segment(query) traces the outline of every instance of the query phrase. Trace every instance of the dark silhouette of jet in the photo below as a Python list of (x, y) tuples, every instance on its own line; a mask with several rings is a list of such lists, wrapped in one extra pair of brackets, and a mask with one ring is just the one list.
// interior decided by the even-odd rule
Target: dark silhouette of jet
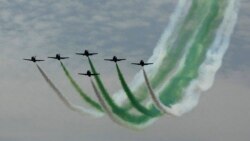
[(96, 75), (100, 75), (96, 73), (91, 73), (90, 69), (89, 71), (88, 69), (87, 73), (79, 73), (79, 75), (84, 75), (90, 77)]
[(68, 59), (70, 57), (61, 57), (60, 54), (56, 54), (56, 56), (54, 57), (48, 57), (48, 58), (60, 60), (64, 59)]
[(35, 62), (33, 63), (41, 61), (45, 61), (46, 60), (42, 60), (36, 59), (36, 56), (32, 56), (31, 59), (24, 59), (22, 60), (30, 61)]
[(143, 66), (148, 65), (152, 65), (154, 63), (146, 63), (142, 60), (138, 63), (130, 63), (134, 65), (139, 65), (143, 67)]
[(127, 60), (125, 59), (119, 59), (115, 56), (111, 59), (103, 59), (107, 61), (112, 61), (116, 63), (119, 61)]
[(85, 50), (84, 53), (77, 53), (75, 54), (80, 55), (87, 56), (88, 57), (93, 55), (97, 55), (99, 53), (89, 53), (89, 51), (87, 50)]

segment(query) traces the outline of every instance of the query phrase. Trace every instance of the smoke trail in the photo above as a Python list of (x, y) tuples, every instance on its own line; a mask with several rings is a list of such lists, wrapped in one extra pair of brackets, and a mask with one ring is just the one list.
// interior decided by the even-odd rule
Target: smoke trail
[[(99, 76), (94, 76), (99, 92), (91, 79), (95, 94), (100, 96), (98, 98), (102, 105), (105, 105), (103, 110), (107, 112), (111, 119), (119, 124), (132, 125), (136, 127), (144, 127), (155, 121), (158, 117), (154, 118), (147, 115), (153, 113), (159, 113), (159, 111), (152, 103), (152, 101), (148, 102), (151, 105), (143, 107), (140, 103), (148, 101), (148, 92), (150, 93), (154, 103), (157, 107), (161, 106), (169, 113), (179, 116), (191, 110), (198, 103), (199, 97), (201, 92), (206, 90), (212, 86), (215, 74), (221, 65), (223, 56), (229, 44), (231, 35), (237, 19), (238, 6), (239, 0), (180, 0), (174, 15), (171, 19), (170, 25), (163, 35), (160, 41), (154, 51), (154, 53), (149, 62), (154, 62), (154, 65), (142, 71), (147, 85), (143, 85), (143, 77), (137, 75), (131, 89), (127, 85), (118, 66), (117, 67), (118, 74), (127, 96), (122, 92), (118, 93), (114, 101), (103, 84)], [(74, 87), (87, 102), (94, 107), (101, 110), (101, 106), (87, 97), (72, 78), (63, 64), (61, 63), (62, 68)], [(89, 57), (88, 59), (92, 72), (96, 73), (95, 68)], [(144, 115), (132, 113), (135, 108), (145, 114)], [(137, 93), (136, 97), (132, 94)]]
[(98, 111), (102, 111), (102, 109), (100, 105), (96, 102), (86, 95), (80, 87), (75, 81), (72, 77), (69, 72), (66, 68), (62, 62), (60, 62), (61, 66), (62, 67), (65, 74), (71, 83), (72, 85), (75, 89), (86, 102), (92, 107), (98, 110)]
[[(178, 38), (175, 39), (174, 44), (170, 45), (171, 48), (169, 48), (167, 53), (168, 54), (163, 57), (163, 61), (161, 63), (161, 68), (156, 72), (157, 76), (156, 74), (151, 81), (152, 87), (159, 90), (159, 86), (166, 86), (166, 83), (163, 82), (167, 79), (165, 78), (168, 77), (168, 80), (177, 75), (176, 72), (179, 72), (182, 66), (180, 65), (178, 66), (181, 60), (182, 56), (185, 57), (187, 56), (187, 52), (189, 52), (191, 46), (193, 48), (193, 44), (199, 39), (201, 35), (205, 35), (203, 33), (204, 26), (205, 27), (211, 23), (211, 21), (208, 21), (210, 14), (211, 9), (212, 1), (206, 2), (208, 1), (198, 1), (194, 0), (192, 6), (188, 15), (187, 15), (185, 23), (181, 29), (182, 29), (179, 33)], [(169, 77), (171, 73), (171, 72), (175, 72), (171, 77)], [(176, 101), (172, 100), (170, 101), (174, 102)], [(184, 63), (185, 67), (186, 63)], [(171, 104), (167, 105), (170, 106)], [(178, 97), (175, 98), (178, 99)]]
[[(158, 52), (157, 56), (159, 56), (160, 60), (158, 59), (156, 60), (155, 65), (151, 67), (152, 68), (149, 72), (149, 75), (151, 79), (150, 81), (153, 89), (159, 90), (158, 89), (162, 87), (160, 86), (166, 86), (167, 84), (163, 82), (165, 81), (168, 76), (170, 80), (179, 70), (181, 65), (177, 65), (182, 63), (180, 57), (186, 55), (184, 55), (188, 49), (187, 45), (188, 46), (192, 46), (187, 44), (191, 41), (193, 41), (195, 37), (198, 33), (200, 29), (201, 28), (198, 27), (203, 25), (208, 14), (210, 10), (210, 4), (209, 2), (199, 1), (194, 0), (186, 17), (184, 19), (186, 20), (180, 20), (183, 21), (175, 24), (179, 25), (182, 25), (173, 33), (178, 35), (179, 36), (172, 35), (169, 37), (169, 40), (165, 40), (164, 45), (162, 41), (161, 42), (156, 48), (160, 48), (161, 52)], [(146, 98), (147, 94), (147, 88), (141, 83), (135, 90), (135, 91), (139, 96), (142, 100)], [(166, 34), (165, 32), (164, 35)], [(154, 56), (156, 55), (155, 53)]]
[(188, 50), (188, 54), (186, 58), (185, 63), (186, 64), (179, 72), (176, 76), (172, 78), (171, 82), (160, 92), (160, 98), (163, 103), (168, 106), (170, 106), (178, 102), (182, 98), (184, 89), (185, 89), (192, 79), (193, 79), (198, 76), (197, 75), (196, 71), (198, 70), (199, 65), (202, 61), (205, 51), (206, 53), (207, 47), (210, 45), (205, 45), (209, 43), (208, 40), (214, 37), (212, 35), (215, 30), (213, 27), (220, 21), (217, 21), (222, 19), (218, 18), (219, 12), (219, 4), (218, 6), (215, 0), (212, 0), (210, 4), (210, 11), (202, 25), (202, 27), (196, 36), (196, 40), (193, 42), (192, 46), (193, 47)]
[[(172, 29), (170, 34), (170, 30), (166, 31), (160, 42), (156, 48), (153, 55), (150, 60), (150, 62), (155, 62), (155, 65), (147, 68), (150, 83), (157, 93), (162, 104), (167, 105), (173, 114), (177, 115), (181, 115), (184, 113), (189, 111), (197, 104), (200, 92), (208, 89), (212, 84), (214, 76), (220, 65), (222, 59), (223, 53), (228, 45), (230, 40), (230, 36), (233, 30), (236, 21), (238, 5), (239, 1), (233, 0), (229, 1), (225, 0), (209, 0), (211, 1), (203, 0), (193, 0), (190, 9), (184, 19), (175, 20), (177, 27)], [(137, 94), (138, 98), (137, 100), (145, 100), (147, 97), (147, 88), (143, 86), (142, 80), (143, 78), (137, 75), (132, 83), (132, 91)], [(118, 96), (115, 97), (118, 102), (124, 104), (127, 100), (122, 95), (121, 91)], [(220, 35), (218, 35), (221, 27), (223, 28)], [(187, 1), (179, 1), (179, 6), (180, 4)], [(211, 50), (214, 46), (218, 48)], [(207, 65), (202, 65), (206, 62)], [(210, 55), (210, 59), (205, 59), (209, 57)], [(219, 51), (220, 49), (224, 51)]]
[[(211, 1), (207, 2), (208, 1), (201, 1), (193, 0), (192, 7), (191, 5), (190, 11), (186, 18), (182, 27), (178, 34), (178, 38), (175, 38), (173, 44), (167, 45), (168, 48), (167, 53), (163, 58), (162, 62), (160, 63), (161, 69), (160, 67), (158, 71), (156, 71), (154, 76), (152, 80), (151, 79), (152, 87), (158, 89), (160, 89), (158, 88), (167, 84), (163, 82), (167, 80), (171, 80), (185, 64), (185, 63), (181, 65), (177, 65), (182, 63), (181, 58), (186, 58), (187, 54), (188, 50), (189, 51), (193, 44), (201, 34), (202, 33), (202, 29), (204, 28), (210, 13), (211, 9)], [(165, 47), (166, 49), (166, 44)]]
[(213, 43), (210, 48), (207, 52), (205, 61), (200, 66), (197, 79), (193, 80), (188, 87), (184, 97), (182, 101), (173, 106), (173, 112), (174, 110), (177, 114), (181, 115), (189, 111), (195, 106), (197, 105), (199, 98), (200, 93), (207, 90), (212, 86), (216, 72), (220, 68), (222, 61), (223, 56), (225, 53), (229, 45), (231, 35), (232, 35), (237, 19), (238, 15), (239, 5), (240, 2), (236, 0), (231, 0), (228, 5), (224, 19), (218, 30), (217, 29), (216, 37)]
[(41, 68), (37, 63), (36, 65), (39, 71), (40, 72), (47, 83), (53, 90), (66, 106), (70, 109), (76, 112), (78, 112), (85, 115), (88, 114), (95, 117), (99, 117), (103, 116), (103, 113), (101, 112), (99, 112), (87, 109), (84, 108), (76, 105), (74, 105), (70, 102), (68, 100), (59, 90), (52, 82)]
[(116, 68), (118, 75), (119, 79), (124, 90), (129, 99), (134, 107), (139, 111), (145, 114), (145, 115), (152, 116), (152, 117), (159, 116), (161, 113), (157, 110), (153, 108), (149, 109), (148, 109), (140, 104), (134, 95), (131, 91), (126, 82), (119, 67), (117, 63), (116, 64)]
[[(170, 17), (170, 22), (160, 39), (155, 49), (154, 50), (153, 54), (148, 61), (149, 62), (153, 62), (155, 63), (151, 66), (147, 67), (146, 71), (149, 73), (149, 77), (150, 77), (156, 74), (156, 70), (157, 70), (161, 67), (161, 63), (163, 59), (166, 54), (165, 47), (169, 47), (170, 45), (168, 44), (173, 44), (178, 35), (178, 32), (181, 31), (181, 27), (184, 25), (184, 21), (187, 21), (187, 18), (186, 18), (189, 12), (192, 2), (191, 0), (179, 0), (174, 12)], [(138, 72), (135, 76), (130, 86), (133, 91), (136, 91), (137, 94), (139, 99), (137, 100), (142, 100), (146, 99), (146, 94), (147, 88), (142, 85), (144, 82), (142, 77), (141, 76), (142, 72)], [(121, 90), (118, 93), (114, 95), (115, 100), (123, 106), (126, 102), (126, 98)], [(191, 14), (188, 17), (193, 17)]]
[(107, 104), (106, 105), (105, 101), (99, 93), (96, 86), (95, 85), (92, 79), (90, 77), (91, 84), (96, 95), (98, 99), (104, 110), (110, 118), (111, 120), (120, 125), (131, 129), (141, 129), (141, 127), (140, 126), (136, 126), (132, 124), (128, 123), (125, 122), (116, 117), (109, 108)]
[(96, 95), (98, 99), (104, 110), (109, 116), (111, 119), (112, 120), (117, 123), (122, 125), (122, 122), (121, 124), (118, 120), (117, 122), (117, 119), (113, 116), (112, 111), (110, 111), (104, 100), (103, 100), (96, 87), (92, 79), (90, 79), (91, 83), (91, 84)]
[(146, 73), (144, 67), (143, 70), (143, 74), (147, 87), (148, 87), (149, 93), (154, 104), (162, 113), (167, 113), (173, 115), (169, 109), (170, 108), (163, 106), (165, 105), (162, 105), (160, 101), (156, 96), (150, 84)]
[[(206, 16), (206, 10), (203, 15), (200, 11), (206, 9), (205, 5), (197, 7), (196, 1), (191, 5), (192, 1), (180, 0), (176, 10), (168, 28), (166, 30), (156, 48), (153, 55), (149, 61), (154, 62), (154, 65), (146, 68), (149, 73), (150, 78), (154, 78), (151, 81), (153, 89), (158, 88), (162, 83), (165, 77), (173, 71), (176, 71), (175, 66), (178, 64), (180, 56), (184, 53), (185, 47), (184, 43), (190, 39), (192, 34), (196, 31), (197, 26)], [(143, 78), (139, 75), (142, 73), (138, 73), (133, 82), (132, 88), (134, 89), (141, 100), (146, 99), (147, 89), (143, 84)], [(117, 98), (121, 99), (119, 101), (123, 100), (124, 98)], [(188, 8), (191, 10), (187, 13)], [(187, 29), (186, 26), (191, 26)], [(178, 46), (177, 43), (181, 43)], [(171, 47), (171, 51), (170, 49), (166, 49)], [(196, 22), (198, 24), (193, 24)]]
[[(145, 115), (137, 115), (130, 113), (125, 109), (121, 107), (118, 106), (115, 102), (110, 96), (110, 95), (107, 91), (100, 78), (97, 74), (95, 77), (94, 75), (98, 88), (99, 88), (101, 93), (105, 100), (111, 108), (114, 113), (120, 118), (126, 122), (136, 125), (138, 127), (145, 127), (150, 124), (156, 120), (156, 118), (149, 117)], [(92, 71), (93, 73), (97, 73), (95, 68), (90, 58), (88, 58), (89, 63)]]
[[(214, 39), (213, 35), (216, 30), (216, 28), (220, 22), (221, 18), (221, 16), (219, 12), (220, 4), (224, 4), (222, 3), (217, 4), (217, 1), (213, 0), (215, 1), (211, 1), (210, 11), (206, 19), (203, 24), (203, 26), (197, 35), (196, 39), (192, 46), (193, 47), (189, 49), (187, 57), (185, 63), (186, 65), (179, 72), (171, 81), (168, 86), (165, 87), (160, 93), (161, 97), (160, 97), (162, 102), (166, 105), (168, 106), (173, 105), (177, 103), (182, 99), (184, 95), (184, 91), (191, 82), (193, 80), (197, 77), (198, 73), (198, 68), (204, 59), (203, 59), (207, 50), (211, 43), (209, 42)], [(165, 93), (168, 92), (168, 94)]]

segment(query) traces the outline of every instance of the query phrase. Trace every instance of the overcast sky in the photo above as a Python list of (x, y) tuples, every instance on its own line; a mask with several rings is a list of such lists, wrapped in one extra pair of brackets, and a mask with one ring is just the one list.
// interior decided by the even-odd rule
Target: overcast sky
[[(35, 66), (31, 63), (25, 62), (21, 59), (35, 55), (42, 59), (58, 53), (72, 58), (65, 62), (74, 77), (88, 93), (94, 95), (88, 80), (77, 76), (77, 72), (84, 72), (89, 69), (86, 60), (73, 54), (85, 49), (101, 53), (94, 60), (107, 86), (112, 93), (120, 89), (113, 64), (103, 63), (103, 58), (115, 55), (128, 58), (130, 62), (149, 58), (158, 40), (169, 21), (169, 16), (173, 11), (176, 4), (175, 0), (129, 0), (123, 1), (111, 0), (16, 0), (0, 0), (0, 120), (0, 141), (66, 141), (71, 140), (76, 141), (80, 140), (93, 141), (136, 141), (140, 140), (147, 141), (222, 141), (248, 141), (250, 137), (249, 133), (250, 129), (250, 101), (250, 75), (250, 50), (249, 46), (250, 40), (250, 0), (241, 0), (241, 9), (231, 44), (224, 58), (223, 65), (218, 74), (213, 87), (202, 95), (199, 105), (191, 112), (179, 118), (164, 117), (151, 126), (140, 132), (132, 131), (117, 125), (107, 118), (95, 119), (91, 117), (85, 117), (68, 110), (43, 80)], [(65, 77), (57, 61), (52, 60), (41, 63), (42, 67), (57, 85), (74, 103), (84, 105)], [(139, 68), (131, 67), (127, 61), (120, 65), (129, 81)]]

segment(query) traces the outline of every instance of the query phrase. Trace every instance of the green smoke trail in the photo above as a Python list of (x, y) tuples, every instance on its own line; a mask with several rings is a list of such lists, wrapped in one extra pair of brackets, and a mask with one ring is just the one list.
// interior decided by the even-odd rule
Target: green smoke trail
[[(205, 0), (193, 0), (189, 13), (186, 17), (184, 23), (178, 32), (178, 36), (172, 44), (165, 43), (166, 53), (160, 65), (161, 67), (157, 70), (156, 75), (150, 77), (150, 81), (153, 89), (159, 89), (163, 84), (165, 88), (160, 92), (160, 99), (166, 106), (170, 107), (174, 104), (181, 100), (183, 95), (183, 91), (188, 85), (193, 80), (197, 77), (198, 69), (205, 57), (205, 53), (210, 46), (214, 38), (215, 33), (223, 18), (227, 1), (223, 0), (217, 1), (213, 0), (209, 1)], [(140, 100), (145, 100), (147, 96), (147, 90), (145, 86), (141, 85), (135, 91), (139, 96)], [(181, 67), (176, 68), (178, 63), (181, 59), (180, 60), (181, 56), (184, 56), (186, 61), (182, 67), (185, 67), (185, 69), (181, 71)], [(164, 82), (167, 77), (169, 77), (170, 83), (169, 85), (164, 84)], [(171, 78), (170, 75), (174, 71), (179, 72)]]
[(66, 106), (70, 109), (76, 112), (78, 112), (85, 115), (85, 114), (89, 114), (95, 116), (95, 117), (99, 117), (103, 115), (103, 113), (101, 112), (92, 111), (76, 105), (74, 105), (68, 101), (68, 100), (59, 90), (48, 77), (38, 64), (36, 64), (37, 67), (39, 71), (40, 72), (47, 83), (53, 90)]
[(204, 21), (202, 25), (202, 27), (198, 33), (191, 47), (187, 56), (185, 64), (187, 64), (182, 69), (171, 81), (167, 87), (160, 92), (160, 98), (163, 103), (168, 106), (172, 105), (178, 102), (182, 97), (183, 91), (190, 83), (190, 82), (198, 76), (198, 69), (200, 65), (204, 60), (206, 52), (208, 48), (211, 44), (212, 39), (213, 40), (215, 32), (216, 32), (216, 28), (221, 21), (221, 16), (219, 12), (219, 6), (225, 4), (221, 1), (213, 0), (211, 0), (210, 12)]
[(112, 111), (110, 111), (104, 100), (103, 100), (96, 87), (92, 79), (90, 79), (91, 83), (92, 86), (97, 98), (98, 98), (99, 101), (105, 111), (113, 121), (119, 124), (121, 124), (121, 123), (117, 121), (115, 117), (113, 116)]
[(89, 97), (90, 96), (87, 96), (76, 82), (72, 77), (67, 69), (62, 62), (60, 62), (61, 66), (62, 67), (65, 74), (71, 83), (72, 85), (75, 89), (86, 102), (92, 107), (98, 110), (99, 111), (103, 111), (100, 105)]
[[(191, 7), (187, 9), (184, 19), (176, 20), (176, 25), (170, 33), (169, 37), (163, 38), (165, 39), (159, 46), (160, 52), (155, 52), (152, 60), (156, 65), (148, 71), (149, 76), (148, 78), (144, 69), (143, 72), (146, 85), (144, 85), (143, 79), (136, 81), (134, 89), (129, 88), (118, 65), (116, 66), (119, 78), (123, 88), (127, 95), (128, 99), (118, 99), (120, 103), (112, 99), (99, 76), (95, 76), (96, 87), (92, 79), (91, 82), (92, 86), (101, 105), (96, 102), (87, 96), (73, 79), (62, 62), (61, 65), (67, 77), (75, 89), (83, 98), (87, 103), (100, 112), (105, 111), (113, 121), (123, 126), (132, 125), (135, 127), (140, 127), (145, 126), (158, 118), (158, 117), (164, 109), (169, 109), (171, 114), (177, 115), (181, 115), (191, 109), (192, 109), (196, 102), (198, 102), (197, 95), (202, 91), (208, 89), (210, 83), (212, 84), (213, 78), (208, 80), (208, 77), (213, 77), (219, 67), (224, 53), (228, 45), (231, 33), (230, 32), (233, 28), (233, 23), (236, 22), (235, 18), (231, 18), (227, 15), (234, 15), (236, 14), (228, 11), (235, 11), (237, 8), (235, 0), (180, 0), (179, 3), (190, 3)], [(37, 66), (39, 70), (47, 82), (68, 107), (74, 110), (79, 110), (68, 102), (49, 79), (39, 66)], [(149, 106), (144, 106), (140, 103), (145, 103), (149, 96), (152, 97), (154, 103)], [(88, 59), (92, 72), (97, 73), (91, 60), (88, 57)], [(133, 113), (135, 108), (142, 113), (138, 114)], [(125, 106), (124, 102), (130, 103)], [(153, 90), (157, 92), (156, 96)], [(135, 93), (136, 97), (132, 94)], [(230, 30), (227, 32), (224, 30)]]
[[(157, 71), (155, 76), (151, 77), (150, 78), (151, 85), (153, 89), (158, 89), (164, 82), (166, 77), (168, 77), (171, 73), (171, 72), (175, 71), (177, 65), (179, 64), (181, 56), (184, 56), (185, 52), (187, 49), (185, 48), (188, 43), (192, 40), (194, 40), (195, 36), (204, 22), (204, 20), (207, 16), (210, 10), (210, 1), (204, 0), (193, 0), (189, 11), (183, 23), (178, 23), (179, 28), (178, 26), (176, 33), (172, 35), (174, 37), (171, 37), (169, 41), (166, 41), (165, 46), (165, 52), (166, 54), (162, 60), (160, 67)], [(145, 100), (147, 97), (147, 87), (144, 85), (140, 85), (135, 91), (135, 93), (137, 93), (139, 100)]]
[(106, 104), (104, 99), (102, 97), (98, 91), (96, 86), (93, 81), (91, 77), (90, 82), (91, 80), (91, 84), (96, 95), (98, 99), (104, 110), (110, 118), (111, 120), (120, 125), (128, 128), (135, 129), (141, 129), (139, 128), (137, 127), (139, 126), (135, 126), (132, 124), (124, 122), (115, 116), (109, 108), (107, 104)]
[[(206, 8), (207, 6), (206, 7), (207, 4), (202, 5), (202, 4), (201, 0), (194, 0), (191, 8), (189, 9), (191, 10), (187, 16), (185, 21), (179, 32), (180, 32), (177, 39), (176, 40), (172, 45), (168, 45), (168, 50), (167, 54), (164, 58), (162, 64), (163, 64), (158, 71), (156, 76), (150, 81), (152, 85), (153, 88), (155, 88), (159, 85), (165, 80), (166, 76), (170, 75), (171, 71), (172, 73), (178, 64), (179, 64), (181, 56), (184, 56), (186, 49), (186, 44), (194, 37), (191, 35), (195, 35), (200, 23), (202, 22), (208, 11)], [(197, 4), (200, 2), (201, 4)]]
[(156, 109), (155, 108), (155, 107), (148, 109), (140, 104), (134, 95), (131, 91), (127, 84), (119, 67), (117, 63), (116, 64), (116, 68), (118, 75), (120, 81), (123, 88), (131, 103), (134, 107), (135, 108), (139, 111), (145, 114), (146, 115), (154, 117), (157, 116), (161, 115), (161, 113)]
[[(204, 87), (208, 87), (209, 83), (206, 83), (207, 80), (201, 80), (200, 76), (205, 78), (214, 75), (218, 66), (212, 66), (218, 64), (212, 62), (211, 68), (216, 69), (210, 74), (201, 72), (204, 62), (207, 58), (207, 53), (211, 51), (218, 56), (223, 56), (224, 49), (217, 51), (220, 44), (214, 41), (223, 40), (222, 47), (225, 48), (229, 42), (230, 34), (229, 36), (225, 35), (227, 29), (232, 30), (235, 18), (229, 16), (225, 17), (223, 16), (230, 14), (230, 10), (234, 11), (237, 9), (236, 0), (226, 1), (228, 0), (192, 0), (191, 6), (186, 15), (183, 21), (179, 22), (177, 21), (175, 28), (168, 39), (167, 39), (159, 45), (160, 52), (156, 52), (153, 56), (157, 55), (159, 59), (154, 58), (157, 62), (156, 68), (152, 68), (149, 76), (149, 80), (144, 79), (148, 85), (144, 85), (139, 80), (132, 93), (137, 93), (137, 97), (133, 99), (131, 90), (129, 96), (129, 104), (119, 107), (109, 95), (100, 78), (96, 75), (95, 79), (102, 95), (114, 113), (126, 122), (137, 124), (135, 125), (148, 123), (154, 119), (156, 119), (145, 115), (139, 116), (144, 119), (140, 121), (132, 116), (129, 112), (132, 108), (136, 107), (145, 113), (151, 110), (154, 112), (160, 112), (152, 105), (147, 109), (142, 109), (139, 104), (148, 98), (148, 90), (153, 93), (152, 89), (154, 89), (158, 92), (157, 96), (164, 106), (169, 107), (170, 113), (178, 116), (192, 109), (195, 104), (198, 100), (195, 94), (199, 94), (202, 89), (198, 83), (203, 81)], [(129, 92), (129, 88), (127, 86), (124, 78), (123, 85), (125, 91)], [(93, 72), (97, 73), (90, 59), (89, 58), (89, 63)], [(217, 50), (213, 50), (214, 43), (217, 45)], [(220, 33), (217, 32), (220, 30), (225, 30)], [(224, 24), (228, 21), (232, 23)], [(221, 61), (220, 59), (216, 59), (216, 61)], [(180, 2), (188, 2), (184, 0)], [(123, 99), (124, 101), (128, 99)], [(150, 81), (151, 86), (149, 84)]]
[[(95, 78), (98, 88), (99, 88), (102, 95), (111, 108), (114, 113), (120, 118), (129, 123), (133, 123), (135, 125), (142, 126), (146, 124), (144, 123), (150, 122), (148, 121), (152, 118), (146, 115), (137, 115), (129, 113), (126, 109), (123, 108), (118, 106), (110, 96), (110, 95), (107, 91), (100, 78), (97, 74), (95, 77)], [(97, 72), (90, 58), (88, 58), (89, 63), (92, 71), (93, 73), (97, 73)]]

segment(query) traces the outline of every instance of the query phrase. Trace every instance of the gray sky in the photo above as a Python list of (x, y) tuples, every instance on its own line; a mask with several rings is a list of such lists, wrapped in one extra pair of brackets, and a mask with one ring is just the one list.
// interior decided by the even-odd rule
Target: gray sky
[[(241, 9), (236, 29), (230, 46), (224, 58), (223, 66), (218, 73), (213, 87), (207, 92), (202, 95), (199, 105), (191, 112), (179, 118), (164, 117), (151, 126), (142, 131), (137, 132), (118, 126), (107, 118), (95, 119), (91, 117), (84, 117), (71, 111), (65, 107), (43, 80), (34, 65), (21, 60), (22, 58), (36, 55), (41, 58), (60, 53), (73, 58), (65, 62), (76, 79), (88, 93), (93, 94), (88, 81), (75, 74), (88, 70), (88, 63), (80, 57), (74, 56), (75, 52), (87, 49), (101, 53), (94, 60), (103, 76), (108, 88), (113, 92), (119, 89), (118, 81), (112, 64), (103, 64), (102, 58), (116, 54), (122, 57), (127, 57), (131, 61), (149, 58), (155, 46), (169, 20), (169, 16), (177, 2), (173, 0), (129, 0), (125, 1), (109, 0), (62, 0), (58, 1), (54, 0), (33, 1), (27, 0), (0, 0), (0, 75), (0, 140), (9, 141), (66, 141), (70, 140), (105, 141), (125, 141), (129, 140), (134, 141), (142, 140), (149, 141), (222, 141), (248, 141), (250, 137), (249, 133), (250, 129), (250, 111), (249, 92), (250, 78), (248, 74), (250, 70), (250, 50), (249, 45), (250, 33), (250, 2), (246, 0), (241, 0)], [(74, 103), (84, 105), (64, 76), (56, 61), (48, 61), (40, 64), (57, 85)], [(129, 63), (123, 63), (122, 67), (127, 79), (131, 80), (138, 69), (129, 67)]]

